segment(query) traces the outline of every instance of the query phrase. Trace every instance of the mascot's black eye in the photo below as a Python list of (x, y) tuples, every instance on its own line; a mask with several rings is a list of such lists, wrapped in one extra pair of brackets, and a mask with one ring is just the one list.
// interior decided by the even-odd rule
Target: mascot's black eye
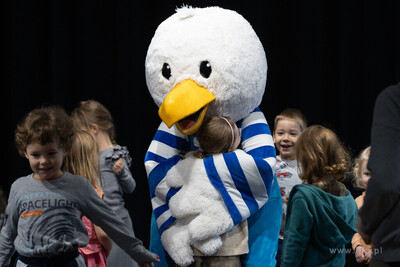
[(208, 78), (211, 74), (212, 70), (210, 63), (207, 61), (202, 61), (200, 65), (200, 73), (204, 78)]
[(169, 64), (165, 63), (164, 62), (162, 70), (162, 74), (165, 78), (169, 80), (169, 79), (171, 76), (171, 68)]

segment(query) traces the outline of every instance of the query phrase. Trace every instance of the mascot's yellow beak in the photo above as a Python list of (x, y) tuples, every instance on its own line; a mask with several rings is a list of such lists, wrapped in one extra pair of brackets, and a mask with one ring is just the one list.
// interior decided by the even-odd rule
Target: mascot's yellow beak
[(160, 117), (169, 128), (175, 123), (177, 128), (182, 134), (188, 135), (193, 134), (200, 128), (209, 103), (215, 100), (215, 95), (205, 88), (200, 86), (192, 80), (187, 79), (177, 85), (168, 93), (159, 109), (158, 113)]

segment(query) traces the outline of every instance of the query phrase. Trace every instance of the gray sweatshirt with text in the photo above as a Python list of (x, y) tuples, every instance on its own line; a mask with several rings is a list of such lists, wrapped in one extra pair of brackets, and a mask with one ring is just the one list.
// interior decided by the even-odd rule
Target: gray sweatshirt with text
[(76, 250), (80, 247), (85, 247), (88, 243), (88, 237), (86, 229), (81, 220), (83, 214), (95, 224), (99, 226), (122, 248), (134, 259), (139, 263), (155, 261), (156, 256), (145, 248), (140, 240), (131, 235), (128, 228), (101, 198), (97, 194), (88, 180), (80, 176), (65, 173), (60, 178), (50, 181), (39, 181), (34, 179), (32, 174), (18, 179), (12, 184), (6, 211), (6, 222), (1, 231), (0, 240), (0, 266), (6, 266), (15, 248), (19, 254), (28, 257), (46, 257), (63, 254)]

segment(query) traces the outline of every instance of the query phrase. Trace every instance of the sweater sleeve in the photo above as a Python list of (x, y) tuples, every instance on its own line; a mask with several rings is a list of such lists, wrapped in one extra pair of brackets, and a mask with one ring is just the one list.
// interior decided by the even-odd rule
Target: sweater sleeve
[(18, 209), (16, 203), (17, 203), (15, 198), (16, 194), (14, 191), (14, 187), (12, 185), (10, 192), (7, 206), (5, 214), (6, 218), (5, 224), (1, 230), (0, 241), (0, 266), (8, 266), (12, 255), (14, 251), (14, 241), (17, 235), (18, 216), (19, 218)]
[(99, 198), (92, 186), (89, 184), (83, 188), (83, 191), (80, 193), (85, 201), (81, 201), (80, 204), (83, 215), (87, 216), (92, 222), (102, 228), (113, 241), (135, 260), (140, 263), (148, 263), (156, 260), (156, 255), (147, 250), (142, 244), (140, 240), (130, 234), (128, 227), (123, 222), (104, 202), (103, 200)]
[(127, 163), (123, 158), (124, 164), (124, 169), (120, 172), (122, 173), (117, 174), (117, 177), (120, 185), (124, 193), (131, 193), (135, 190), (136, 186), (136, 183), (127, 165)]
[(387, 87), (378, 97), (375, 104), (371, 135), (371, 152), (368, 164), (368, 168), (371, 172), (371, 178), (367, 189), (363, 207), (360, 209), (359, 214), (362, 221), (360, 227), (365, 234), (372, 235), (383, 219), (387, 216), (394, 206), (399, 201), (400, 191), (400, 181), (399, 177), (400, 169), (400, 95), (400, 90), (399, 85)]
[(293, 195), (288, 204), (286, 224), (286, 227), (284, 235), (282, 253), (282, 258), (281, 267), (289, 266), (291, 267), (295, 266), (299, 266), (302, 261), (310, 236), (311, 228), (313, 224), (313, 217), (311, 213), (308, 208), (308, 205), (305, 199), (297, 195)]

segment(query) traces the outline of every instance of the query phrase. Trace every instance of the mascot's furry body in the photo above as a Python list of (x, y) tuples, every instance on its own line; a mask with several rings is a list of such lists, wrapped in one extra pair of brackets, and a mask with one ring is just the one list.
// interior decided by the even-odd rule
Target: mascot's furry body
[(212, 255), (221, 247), (222, 243), (220, 236), (230, 230), (234, 224), (218, 190), (214, 188), (207, 176), (202, 159), (196, 158), (191, 151), (185, 157), (185, 159), (178, 162), (167, 174), (165, 178), (167, 186), (181, 189), (169, 200), (169, 206), (171, 214), (176, 220), (170, 227), (163, 232), (162, 237), (162, 243), (175, 262), (181, 266), (185, 266), (189, 264), (193, 261), (193, 252), (191, 246), (192, 245), (206, 255)]
[[(159, 115), (163, 120), (146, 154), (145, 164), (148, 175), (153, 208), (153, 221), (157, 224), (158, 230), (152, 224), (151, 248), (163, 258), (164, 253), (160, 246), (160, 233), (165, 249), (169, 251), (174, 260), (184, 266), (191, 262), (190, 246), (187, 255), (181, 255), (172, 248), (180, 238), (168, 233), (181, 233), (186, 245), (200, 245), (195, 242), (203, 240), (204, 250), (214, 251), (212, 244), (217, 244), (218, 236), (231, 228), (231, 222), (235, 225), (248, 218), (250, 253), (243, 259), (244, 265), (253, 265), (274, 266), (281, 215), (281, 200), (278, 186), (273, 174), (275, 162), (275, 149), (268, 125), (262, 112), (257, 107), (261, 102), (266, 82), (267, 63), (262, 45), (250, 24), (236, 12), (216, 7), (204, 8), (195, 8), (183, 7), (159, 26), (149, 47), (146, 59), (146, 79), (149, 90), (156, 104), (160, 106)], [(186, 211), (199, 209), (199, 203), (190, 199), (203, 197), (201, 190), (187, 193), (183, 182), (175, 183), (168, 178), (170, 173), (190, 173), (189, 165), (182, 166), (180, 153), (197, 149), (197, 142), (193, 135), (201, 125), (203, 116), (225, 115), (236, 121), (242, 135), (241, 150), (206, 158), (199, 164), (195, 165), (198, 173), (209, 178), (202, 180), (206, 188), (212, 185), (220, 194), (219, 202), (231, 219), (223, 219), (215, 217), (215, 224), (222, 226), (210, 236), (198, 230), (189, 226), (194, 216), (200, 216), (201, 212), (189, 215), (181, 210), (183, 204), (193, 204), (192, 208), (185, 206)], [(206, 242), (208, 238), (215, 238), (210, 244)], [(179, 192), (180, 184), (183, 191)]]

